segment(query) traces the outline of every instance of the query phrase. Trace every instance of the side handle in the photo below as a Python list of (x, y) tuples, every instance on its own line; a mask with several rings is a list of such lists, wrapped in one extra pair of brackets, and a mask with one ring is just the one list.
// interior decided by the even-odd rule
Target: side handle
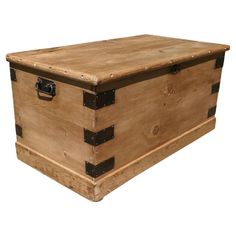
[[(37, 92), (38, 97), (43, 100), (52, 100), (53, 98), (56, 94), (56, 86), (54, 82), (49, 80), (44, 79), (39, 77), (35, 85), (35, 89)], [(41, 94), (45, 94), (47, 96), (45, 96)]]

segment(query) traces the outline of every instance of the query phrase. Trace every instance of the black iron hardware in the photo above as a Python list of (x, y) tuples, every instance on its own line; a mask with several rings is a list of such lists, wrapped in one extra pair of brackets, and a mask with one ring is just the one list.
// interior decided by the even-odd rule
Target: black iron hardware
[(218, 93), (220, 88), (220, 82), (213, 84), (212, 87), (211, 94)]
[(84, 130), (84, 141), (89, 144), (93, 146), (97, 146), (110, 140), (113, 138), (114, 138), (114, 125), (97, 132), (93, 132), (89, 130), (85, 129)]
[(107, 172), (113, 169), (115, 164), (115, 158), (113, 157), (110, 158), (96, 165), (94, 165), (88, 162), (85, 162), (85, 168), (86, 174), (94, 178), (98, 177)]
[(16, 73), (14, 69), (12, 68), (10, 68), (10, 76), (12, 81), (16, 81), (17, 80), (16, 77)]
[(208, 118), (209, 118), (215, 115), (216, 111), (216, 106), (209, 108), (208, 113)]
[(111, 90), (107, 91), (95, 94), (89, 93), (84, 91), (83, 96), (83, 100), (84, 106), (88, 107), (88, 108), (96, 110), (101, 108), (115, 103), (115, 90)]
[(20, 137), (23, 137), (23, 133), (22, 128), (20, 125), (16, 124), (15, 125), (16, 135)]
[(222, 56), (217, 57), (215, 64), (215, 69), (220, 68), (222, 68), (224, 63), (224, 55), (220, 55)]
[(170, 73), (175, 74), (179, 73), (181, 70), (181, 65), (180, 64), (176, 64), (170, 67)]
[[(56, 94), (56, 86), (54, 82), (49, 80), (44, 79), (39, 77), (35, 85), (35, 89), (39, 98), (45, 100), (52, 100), (52, 99)], [(49, 96), (42, 96), (41, 93), (48, 95)]]

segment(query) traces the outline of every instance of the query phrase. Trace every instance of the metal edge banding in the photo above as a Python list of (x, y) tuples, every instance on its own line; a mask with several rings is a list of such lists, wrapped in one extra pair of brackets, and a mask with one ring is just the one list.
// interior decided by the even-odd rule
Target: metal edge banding
[[(124, 76), (116, 80), (112, 80), (108, 82), (104, 83), (96, 84), (98, 85), (88, 84), (87, 82), (78, 80), (64, 76), (58, 75), (48, 72), (43, 71), (35, 68), (29, 67), (15, 63), (10, 62), (10, 67), (16, 69), (17, 69), (33, 74), (58, 81), (89, 90), (93, 92), (99, 93), (108, 90), (116, 89), (124, 87), (129, 85), (135, 83), (151, 79), (170, 73), (173, 68), (174, 64), (164, 68), (159, 68), (148, 71), (139, 72), (131, 74), (127, 76)], [(198, 58), (193, 58), (188, 61), (182, 62), (176, 62), (176, 65), (180, 65), (182, 70), (192, 66), (209, 61), (210, 60), (216, 59), (216, 63), (215, 68), (220, 68), (217, 66), (222, 66), (222, 59), (224, 58), (225, 52), (222, 52)]]
[(84, 142), (85, 142), (93, 146), (97, 146), (110, 140), (114, 138), (114, 125), (111, 126), (102, 130), (98, 132), (93, 132), (87, 129), (84, 129)]
[(23, 137), (23, 132), (22, 128), (19, 124), (15, 124), (15, 127), (16, 135), (20, 137)]
[(216, 106), (209, 108), (208, 111), (208, 118), (209, 118), (215, 115), (216, 113)]
[(17, 81), (16, 74), (16, 73), (15, 69), (14, 69), (10, 67), (10, 75), (11, 81)]
[(68, 84), (78, 87), (86, 89), (91, 91), (95, 91), (96, 90), (96, 86), (91, 84), (89, 84), (83, 81), (79, 81), (71, 78), (65, 77), (67, 76), (56, 75), (52, 73), (29, 67), (15, 63), (10, 62), (10, 67), (15, 69), (23, 71), (29, 73), (33, 74), (39, 77), (43, 77), (50, 80), (53, 80)]
[(218, 93), (220, 88), (220, 82), (218, 82), (212, 85), (212, 87), (211, 94)]
[(221, 53), (214, 54), (199, 58), (191, 59), (188, 61), (178, 63), (163, 68), (155, 69), (148, 71), (143, 71), (135, 74), (131, 74), (114, 81), (110, 81), (105, 83), (99, 84), (96, 89), (96, 92), (100, 92), (108, 90), (113, 88), (118, 89), (132, 84), (146, 80), (153, 79), (162, 76), (166, 74), (173, 74), (173, 76), (182, 70), (205, 62), (219, 58), (224, 57), (225, 52), (221, 52)]
[(83, 105), (91, 109), (96, 110), (106, 106), (111, 105), (115, 103), (115, 91), (113, 88), (112, 90), (101, 92), (102, 93), (93, 94), (83, 91)]
[(112, 157), (96, 165), (94, 165), (91, 163), (86, 161), (85, 164), (85, 170), (86, 174), (94, 178), (96, 178), (109, 171), (113, 169), (115, 164), (115, 157)]

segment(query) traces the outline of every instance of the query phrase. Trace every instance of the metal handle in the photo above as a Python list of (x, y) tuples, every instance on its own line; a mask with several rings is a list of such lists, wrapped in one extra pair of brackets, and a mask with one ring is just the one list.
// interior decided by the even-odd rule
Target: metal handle
[[(39, 98), (45, 100), (52, 100), (52, 99), (56, 94), (56, 86), (54, 82), (52, 81), (47, 80), (39, 77), (35, 85), (35, 89)], [(41, 93), (48, 95), (49, 96), (42, 96)]]

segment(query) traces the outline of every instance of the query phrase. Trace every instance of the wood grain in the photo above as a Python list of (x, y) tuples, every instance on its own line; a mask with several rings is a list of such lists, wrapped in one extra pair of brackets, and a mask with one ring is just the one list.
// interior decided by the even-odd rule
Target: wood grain
[(39, 99), (35, 90), (35, 84), (39, 76), (33, 74), (24, 72), (25, 71), (16, 70), (17, 81), (12, 83), (13, 89), (14, 102), (20, 106), (26, 106), (30, 109), (31, 107), (39, 109), (39, 112), (54, 116), (75, 124), (84, 128), (93, 129), (95, 120), (95, 111), (87, 108), (83, 106), (83, 90), (78, 87), (57, 81), (53, 81), (56, 85), (56, 95), (52, 101), (47, 101)]
[(215, 44), (179, 39), (150, 35), (142, 35), (138, 36), (88, 43), (54, 48), (38, 50), (9, 54), (7, 56), (7, 61), (43, 71), (49, 72), (54, 75), (63, 76), (76, 80), (85, 82), (89, 84), (96, 85), (109, 82), (113, 80), (118, 80), (123, 77), (140, 72), (148, 71), (181, 62), (203, 57), (207, 55), (220, 53), (229, 49), (228, 45)]
[[(175, 152), (194, 141), (215, 128), (215, 118), (212, 118), (193, 128), (164, 144), (149, 152), (119, 169), (111, 173), (105, 177), (101, 179), (96, 182), (96, 187), (94, 195), (94, 199), (99, 200), (103, 198), (107, 194), (140, 173), (164, 159)], [(155, 178), (153, 181), (155, 182)]]
[(93, 180), (88, 179), (76, 172), (62, 165), (48, 157), (43, 155), (40, 153), (18, 142), (17, 141), (16, 146), (18, 159), (38, 170), (44, 174), (50, 177), (72, 190), (91, 200), (95, 200), (94, 197), (94, 189), (95, 185)]
[[(25, 162), (61, 183), (91, 200), (95, 201), (100, 200), (103, 196), (139, 173), (213, 129), (215, 125), (214, 115), (208, 118), (208, 110), (217, 104), (218, 91), (212, 94), (212, 86), (220, 81), (222, 68), (215, 68), (216, 56), (222, 57), (229, 46), (156, 36), (143, 35), (133, 37), (62, 47), (10, 54), (6, 57), (15, 67), (16, 81), (12, 81), (16, 125), (22, 126), (22, 137), (18, 136), (16, 145), (19, 159)], [(123, 77), (124, 86), (117, 86), (115, 92), (115, 103), (96, 110), (84, 106), (83, 91), (89, 92), (97, 95), (98, 84), (103, 89), (120, 82)], [(56, 96), (50, 101), (40, 99), (35, 90), (35, 84), (39, 76), (54, 81), (56, 88)], [(108, 141), (103, 138), (104, 143), (94, 146), (84, 141), (84, 129), (94, 132), (98, 132), (114, 124), (114, 137)], [(115, 164), (113, 169), (106, 172), (95, 178), (86, 174), (86, 161), (95, 166), (110, 158), (114, 156)], [(172, 64), (186, 62), (179, 72), (175, 74), (168, 70)], [(203, 56), (204, 60), (192, 61)], [(67, 82), (72, 78), (73, 82)], [(139, 77), (135, 78), (136, 72)]]
[(38, 77), (35, 75), (16, 70), (17, 81), (12, 82), (16, 123), (22, 127), (23, 137), (17, 137), (18, 142), (35, 150), (57, 162), (85, 176), (85, 161), (89, 161), (91, 163), (95, 163), (94, 156), (94, 148), (84, 142), (84, 128), (86, 127), (91, 130), (93, 130), (95, 125), (95, 111), (87, 108), (83, 106), (83, 92), (80, 88), (59, 82), (55, 82), (56, 84), (57, 93), (51, 102), (39, 99), (34, 87)]
[(215, 118), (212, 118), (177, 137), (140, 157), (134, 161), (119, 169), (103, 178), (98, 181), (88, 179), (68, 168), (58, 163), (28, 147), (16, 142), (18, 158), (22, 161), (33, 167), (62, 184), (92, 201), (99, 201), (107, 194), (116, 188), (148, 168), (195, 140), (215, 128)]
[[(115, 156), (115, 170), (136, 159), (166, 142), (206, 120), (208, 109), (216, 104), (218, 93), (211, 95), (211, 85), (220, 81), (221, 69), (214, 70), (215, 59), (183, 70), (178, 74), (174, 75), (170, 74), (138, 83), (116, 90), (116, 100), (115, 104), (95, 111), (83, 106), (82, 89), (56, 81), (57, 94), (51, 102), (38, 99), (34, 86), (38, 76), (17, 70), (17, 82), (13, 82), (13, 88), (16, 123), (23, 128), (23, 137), (18, 137), (18, 142), (31, 148), (67, 167), (85, 176), (85, 160), (96, 165), (110, 157)], [(84, 142), (84, 128), (94, 131), (98, 131), (115, 124), (115, 138), (98, 146), (94, 147)]]
[(96, 124), (95, 126), (97, 130), (111, 125), (115, 125), (115, 138), (101, 145), (95, 147), (96, 160), (98, 163), (110, 156), (116, 156), (116, 169), (130, 162), (186, 131), (207, 120), (208, 109), (216, 105), (217, 101), (217, 94), (211, 94), (212, 85), (220, 80), (221, 69), (214, 70), (215, 59), (181, 71), (179, 74), (173, 75), (170, 74), (147, 81), (140, 82), (120, 89), (116, 91), (116, 101), (115, 106), (111, 106), (104, 110), (96, 110)]

